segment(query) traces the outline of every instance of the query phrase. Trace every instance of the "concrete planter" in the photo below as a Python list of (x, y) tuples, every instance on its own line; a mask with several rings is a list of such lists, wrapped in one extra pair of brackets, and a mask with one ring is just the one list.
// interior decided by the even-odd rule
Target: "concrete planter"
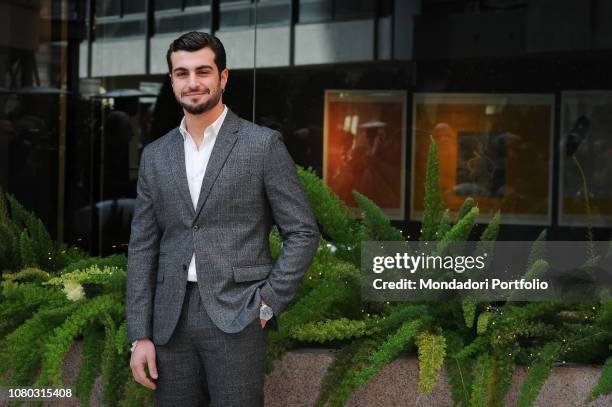
[[(417, 391), (418, 375), (418, 362), (415, 356), (409, 355), (400, 358), (388, 365), (366, 386), (353, 393), (346, 406), (357, 407), (424, 406), (452, 406), (450, 387), (444, 371), (440, 381), (431, 395), (419, 395)], [(265, 389), (266, 407), (299, 407), (312, 406), (317, 396), (319, 387), (326, 370), (333, 358), (334, 350), (320, 349), (300, 349), (289, 352), (280, 360), (275, 362), (273, 371), (266, 379)], [(572, 365), (554, 368), (534, 406), (541, 407), (564, 407), (585, 406), (584, 401), (597, 381), (602, 371), (602, 366)], [(63, 371), (63, 380), (66, 387), (73, 386), (78, 374), (81, 354), (81, 342), (75, 342), (65, 360)], [(516, 406), (520, 386), (526, 375), (526, 368), (520, 367), (517, 372), (512, 386), (506, 399), (506, 406)], [(44, 402), (44, 406), (81, 406), (79, 400), (75, 397), (69, 400)], [(100, 406), (101, 376), (95, 384), (91, 399), (91, 407)], [(612, 406), (612, 394), (598, 398), (587, 406), (591, 407), (603, 407)], [(6, 389), (0, 391), (0, 407), (8, 404)]]
[[(352, 407), (386, 407), (395, 406), (410, 407), (453, 406), (450, 387), (446, 374), (442, 372), (441, 379), (431, 395), (421, 395), (417, 392), (418, 374), (418, 361), (415, 355), (409, 355), (397, 359), (387, 366), (370, 382), (365, 387), (353, 392), (346, 405)], [(281, 361), (275, 362), (275, 368), (266, 380), (266, 406), (272, 407), (295, 406), (311, 406), (316, 399), (321, 380), (333, 357), (333, 350), (303, 349), (287, 353)], [(569, 365), (561, 367), (554, 367), (534, 405), (540, 407), (564, 407), (585, 406), (584, 401), (597, 381), (602, 371), (602, 366), (582, 365)], [(515, 374), (514, 382), (506, 398), (506, 406), (517, 406), (520, 386), (526, 376), (526, 368), (520, 367)], [(587, 406), (591, 407), (612, 406), (612, 394), (600, 397)]]

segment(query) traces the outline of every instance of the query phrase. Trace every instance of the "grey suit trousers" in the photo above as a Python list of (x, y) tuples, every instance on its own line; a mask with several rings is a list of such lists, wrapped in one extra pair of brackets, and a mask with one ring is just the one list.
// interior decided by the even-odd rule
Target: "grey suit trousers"
[(164, 345), (156, 345), (156, 359), (158, 372), (157, 387), (155, 391), (156, 406), (189, 407), (194, 406), (229, 407), (260, 407), (264, 405), (263, 389), (267, 348), (267, 329), (262, 329), (258, 317), (238, 333), (227, 333), (219, 329), (209, 317), (203, 304), (196, 283), (188, 283), (179, 321), (170, 341)]

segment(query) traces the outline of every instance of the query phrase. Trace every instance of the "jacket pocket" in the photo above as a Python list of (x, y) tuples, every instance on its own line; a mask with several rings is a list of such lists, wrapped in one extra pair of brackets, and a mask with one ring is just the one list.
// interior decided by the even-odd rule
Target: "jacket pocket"
[(233, 271), (234, 281), (237, 282), (242, 282), (260, 280), (267, 278), (274, 264), (263, 264), (265, 265), (243, 266), (236, 266), (232, 267)]

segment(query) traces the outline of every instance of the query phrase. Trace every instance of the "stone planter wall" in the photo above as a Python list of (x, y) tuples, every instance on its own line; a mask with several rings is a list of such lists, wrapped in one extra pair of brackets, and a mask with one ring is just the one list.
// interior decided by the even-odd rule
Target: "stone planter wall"
[[(449, 383), (443, 371), (440, 381), (431, 395), (423, 396), (416, 391), (418, 379), (418, 363), (416, 356), (408, 355), (396, 360), (382, 370), (368, 385), (352, 394), (346, 405), (352, 407), (388, 407), (392, 406), (413, 407), (452, 406)], [(273, 371), (265, 380), (266, 407), (301, 407), (312, 406), (316, 399), (321, 381), (333, 357), (333, 350), (317, 349), (302, 349), (289, 352), (280, 360), (275, 362)], [(585, 406), (584, 401), (601, 374), (602, 366), (580, 365), (569, 365), (554, 368), (535, 404), (538, 407), (572, 407)], [(81, 342), (77, 342), (71, 349), (65, 360), (63, 371), (63, 380), (66, 387), (72, 386), (78, 374), (81, 352)], [(526, 368), (520, 367), (517, 372), (512, 386), (506, 399), (506, 406), (516, 406), (520, 386), (526, 375)], [(101, 377), (98, 377), (90, 401), (92, 407), (100, 406)], [(591, 407), (605, 407), (612, 406), (612, 394), (600, 397), (587, 406)], [(44, 402), (44, 406), (82, 406), (75, 396), (72, 400)], [(8, 405), (6, 388), (0, 391), (0, 406)]]

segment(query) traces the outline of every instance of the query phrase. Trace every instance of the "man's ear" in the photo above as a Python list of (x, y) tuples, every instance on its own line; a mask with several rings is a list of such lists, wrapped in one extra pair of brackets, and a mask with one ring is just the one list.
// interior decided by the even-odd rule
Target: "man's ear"
[(229, 74), (229, 71), (226, 67), (221, 73), (220, 78), (222, 83), (222, 87), (225, 88), (227, 86), (227, 82)]

